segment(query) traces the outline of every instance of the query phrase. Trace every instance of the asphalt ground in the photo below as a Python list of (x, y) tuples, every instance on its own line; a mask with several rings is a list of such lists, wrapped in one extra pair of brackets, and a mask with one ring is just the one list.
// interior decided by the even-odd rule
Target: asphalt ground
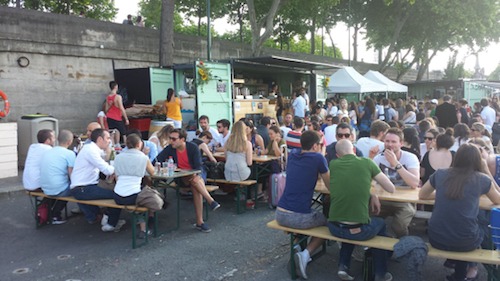
[[(178, 230), (170, 231), (175, 225), (175, 195), (172, 189), (168, 191), (169, 207), (160, 213), (160, 230), (167, 232), (159, 237), (150, 239), (148, 245), (135, 249), (131, 249), (131, 227), (128, 221), (120, 233), (103, 233), (99, 225), (88, 225), (82, 216), (70, 216), (67, 223), (62, 225), (47, 225), (36, 230), (30, 198), (23, 192), (19, 177), (0, 181), (0, 234), (1, 240), (0, 261), (0, 280), (190, 280), (291, 280), (287, 270), (289, 237), (282, 232), (266, 228), (265, 224), (274, 218), (274, 212), (263, 203), (258, 204), (258, 208), (239, 215), (236, 214), (235, 202), (232, 195), (214, 197), (221, 203), (222, 207), (214, 212), (210, 212), (208, 223), (213, 231), (209, 233), (202, 233), (193, 228), (194, 216), (192, 200), (181, 200), (181, 224)], [(309, 280), (339, 280), (336, 274), (338, 253), (337, 243), (331, 243), (327, 248), (327, 253), (309, 264), (307, 269)], [(442, 266), (444, 259), (428, 258), (424, 267), (424, 280), (444, 280), (449, 271)], [(404, 264), (391, 260), (387, 265), (395, 280), (406, 280), (406, 270)], [(410, 230), (412, 235), (425, 237), (425, 219), (414, 219)], [(356, 280), (362, 280), (361, 262), (352, 261), (351, 272), (356, 276)], [(480, 266), (480, 280), (487, 280), (484, 268)], [(129, 214), (122, 211), (122, 218), (129, 218)], [(69, 209), (77, 206), (73, 203), (69, 203)]]

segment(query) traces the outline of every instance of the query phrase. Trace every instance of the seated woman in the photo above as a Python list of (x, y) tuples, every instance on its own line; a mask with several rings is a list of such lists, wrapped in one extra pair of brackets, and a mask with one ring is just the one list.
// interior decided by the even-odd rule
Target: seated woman
[(489, 151), (493, 152), (494, 151), (493, 146), (491, 140), (491, 135), (488, 131), (483, 123), (477, 122), (472, 124), (470, 129), (472, 138), (482, 138), (486, 144), (486, 147), (487, 145)]
[(234, 124), (229, 137), (225, 145), (225, 170), (224, 172), (226, 180), (233, 181), (242, 181), (248, 179), (251, 173), (250, 167), (252, 164), (252, 144), (247, 138), (247, 134), (248, 130), (247, 127), (243, 121), (239, 121)]
[[(114, 189), (114, 199), (117, 204), (122, 205), (135, 205), (138, 193), (141, 191), (141, 182), (146, 173), (154, 174), (154, 168), (146, 155), (140, 150), (142, 146), (142, 140), (137, 134), (131, 134), (126, 139), (127, 150), (117, 155), (114, 162), (115, 172), (117, 179), (116, 185)], [(146, 222), (140, 222), (140, 231), (137, 238), (144, 239), (148, 233), (146, 233)], [(153, 216), (151, 212), (149, 216)]]
[(211, 133), (207, 131), (202, 131), (198, 136), (198, 138), (192, 140), (192, 142), (196, 144), (199, 147), (201, 155), (202, 155), (203, 161), (208, 161), (216, 163), (217, 161), (214, 157), (208, 146), (208, 145), (212, 140), (213, 138)]
[(269, 129), (269, 136), (271, 141), (270, 142), (266, 149), (265, 148), (264, 154), (272, 156), (282, 156), (281, 146), (286, 144), (284, 140), (281, 135), (281, 130), (276, 126), (271, 126)]
[(428, 151), (424, 156), (420, 166), (421, 166), (421, 179), (423, 185), (435, 171), (439, 169), (445, 169), (450, 167), (453, 161), (454, 156), (455, 152), (450, 150), (454, 143), (453, 132), (450, 128), (443, 134), (439, 134), (436, 139), (435, 149)]
[(169, 137), (170, 133), (174, 128), (172, 125), (168, 124), (158, 131), (154, 132), (149, 138), (148, 140), (153, 143), (156, 144), (158, 153), (160, 153), (165, 147), (169, 145)]
[(243, 118), (239, 121), (243, 121), (245, 125), (245, 133), (247, 138), (251, 143), (253, 151), (257, 153), (257, 149), (259, 148), (263, 150), (264, 149), (265, 149), (263, 138), (256, 132), (253, 122), (249, 119), (245, 118)]
[[(451, 168), (436, 171), (423, 186), (419, 193), (419, 199), (435, 199), (433, 214), (429, 222), (428, 230), (429, 242), (435, 248), (449, 251), (464, 252), (471, 251), (480, 247), (484, 234), (482, 229), (478, 223), (479, 199), (484, 193), (495, 204), (500, 204), (500, 194), (489, 177), (483, 173), (488, 174), (486, 160), (483, 160), (479, 149), (474, 144), (462, 144), (457, 152)], [(450, 281), (474, 280), (478, 277), (466, 278), (468, 263), (464, 261), (453, 261), (455, 265), (455, 273), (445, 278)]]

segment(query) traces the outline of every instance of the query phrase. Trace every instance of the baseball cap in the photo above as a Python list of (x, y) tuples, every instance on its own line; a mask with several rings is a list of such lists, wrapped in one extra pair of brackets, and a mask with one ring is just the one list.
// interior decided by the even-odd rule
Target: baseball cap
[(431, 102), (433, 104), (438, 104), (438, 103), (437, 99), (432, 99)]

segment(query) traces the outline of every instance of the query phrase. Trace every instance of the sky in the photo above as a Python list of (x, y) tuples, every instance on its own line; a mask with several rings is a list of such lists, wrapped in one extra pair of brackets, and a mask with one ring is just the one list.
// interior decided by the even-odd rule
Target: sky
[[(500, 44), (492, 44), (484, 51), (479, 54), (479, 61), (480, 67), (484, 68), (486, 75), (489, 75), (497, 66), (500, 62)], [(115, 21), (121, 23), (125, 19), (128, 14), (137, 15), (139, 10), (138, 4), (139, 0), (114, 0), (118, 11)], [(348, 28), (344, 25), (339, 25), (332, 31), (332, 35), (335, 33), (336, 45), (341, 51), (345, 59), (347, 59), (349, 46), (348, 41)], [(365, 42), (361, 40), (358, 44), (358, 59), (368, 63), (377, 63), (377, 53), (372, 49), (367, 49)], [(449, 50), (445, 52), (439, 52), (432, 61), (429, 70), (444, 70), (452, 54)], [(476, 64), (476, 59), (474, 55), (470, 55), (467, 48), (461, 48), (457, 56), (457, 62), (465, 62), (465, 69), (473, 72)], [(238, 27), (227, 24), (223, 18), (213, 21), (214, 29), (219, 33), (235, 30)], [(325, 40), (327, 43), (329, 40)]]

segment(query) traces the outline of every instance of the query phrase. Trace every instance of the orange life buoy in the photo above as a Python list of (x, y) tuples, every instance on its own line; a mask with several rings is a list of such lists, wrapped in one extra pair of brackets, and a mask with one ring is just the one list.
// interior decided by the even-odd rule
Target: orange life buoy
[(0, 96), (4, 101), (4, 109), (0, 111), (0, 117), (2, 118), (6, 117), (9, 113), (10, 109), (10, 104), (8, 100), (7, 96), (4, 92), (0, 90)]

